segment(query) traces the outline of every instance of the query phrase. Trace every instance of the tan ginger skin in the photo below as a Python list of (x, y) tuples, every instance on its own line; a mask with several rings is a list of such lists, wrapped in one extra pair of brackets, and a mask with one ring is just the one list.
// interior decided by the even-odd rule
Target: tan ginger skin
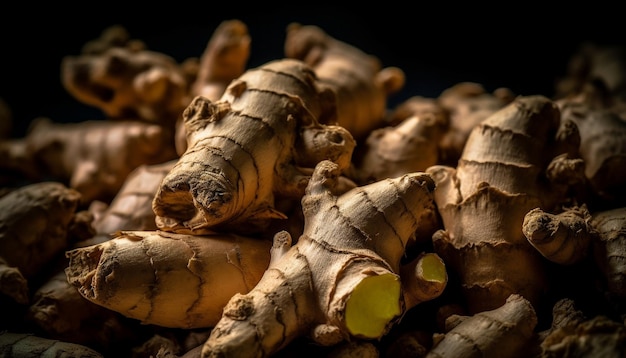
[(436, 99), (439, 105), (444, 108), (449, 117), (449, 128), (439, 142), (440, 152), (438, 158), (441, 164), (455, 166), (463, 151), (466, 142), (473, 128), (492, 114), (510, 103), (516, 97), (510, 89), (503, 87), (489, 93), (482, 84), (474, 82), (460, 82), (444, 90)]
[(343, 42), (332, 37), (316, 26), (304, 26), (298, 23), (291, 23), (288, 27), (284, 46), (285, 56), (289, 58), (300, 59), (312, 67), (322, 83), (335, 91), (337, 98), (338, 109), (337, 124), (347, 129), (358, 142), (364, 140), (373, 129), (384, 126), (387, 107), (387, 100), (389, 96), (399, 91), (405, 85), (405, 73), (397, 67), (383, 67), (380, 61), (377, 57), (370, 55), (351, 45)]
[(335, 96), (331, 90), (319, 88), (315, 74), (310, 67), (297, 59), (274, 60), (247, 72), (231, 83), (220, 100), (215, 103), (202, 96), (196, 97), (183, 113), (188, 141), (187, 149), (163, 181), (154, 198), (153, 205), (158, 229), (180, 233), (201, 234), (208, 231), (231, 231), (246, 234), (263, 231), (274, 219), (284, 219), (285, 215), (274, 208), (276, 196), (301, 199), (310, 176), (311, 166), (324, 158), (339, 163), (346, 170), (350, 165), (351, 155), (356, 144), (351, 135), (343, 127), (320, 124), (336, 116)]
[(42, 180), (44, 174), (66, 184), (81, 193), (81, 204), (90, 203), (94, 200), (110, 201), (117, 193), (132, 170), (144, 164), (157, 164), (177, 158), (172, 137), (173, 133), (156, 124), (151, 124), (138, 121), (122, 121), (91, 120), (74, 123), (55, 123), (46, 118), (39, 118), (33, 124), (24, 138), (10, 141), (0, 142), (0, 153), (5, 154), (5, 159), (0, 165), (22, 172), (31, 180)]
[(214, 101), (219, 100), (228, 85), (233, 80), (239, 77), (245, 72), (250, 53), (251, 38), (248, 32), (247, 26), (241, 21), (236, 19), (224, 21), (215, 29), (200, 60), (197, 77), (191, 88), (191, 94), (193, 97), (198, 96), (202, 96)]
[(589, 83), (578, 93), (557, 100), (563, 118), (574, 122), (579, 129), (581, 138), (580, 153), (585, 162), (585, 174), (589, 182), (590, 191), (593, 195), (590, 205), (596, 210), (604, 210), (610, 207), (618, 207), (626, 198), (626, 191), (624, 187), (626, 180), (626, 173), (623, 169), (626, 165), (626, 122), (614, 107), (616, 98), (610, 96), (602, 85)]
[(61, 83), (68, 93), (84, 104), (98, 108), (110, 119), (135, 119), (163, 125), (170, 130), (174, 130), (175, 123), (189, 101), (188, 84), (180, 65), (170, 56), (142, 48), (134, 48), (113, 46), (98, 53), (83, 53), (79, 55), (64, 57), (61, 64)]
[[(300, 336), (310, 335), (321, 345), (333, 345), (351, 338), (380, 339), (409, 307), (404, 297), (405, 280), (415, 280), (415, 275), (400, 278), (400, 261), (405, 251), (405, 247), (421, 222), (423, 211), (432, 208), (433, 180), (425, 173), (414, 173), (356, 188), (339, 195), (335, 194), (340, 171), (337, 165), (329, 161), (322, 161), (316, 167), (302, 201), (305, 223), (304, 232), (293, 246), (291, 236), (285, 231), (275, 234), (269, 267), (259, 282), (249, 293), (234, 295), (225, 308), (221, 320), (216, 324), (202, 350), (202, 357), (248, 357), (271, 356)], [(444, 286), (448, 278), (442, 261), (434, 260), (428, 264), (426, 276)], [(434, 296), (440, 294), (442, 290), (436, 290)]]
[(271, 241), (231, 234), (189, 235), (152, 231), (122, 231), (115, 234), (112, 239), (99, 244), (74, 249), (67, 252), (69, 263), (65, 271), (69, 282), (89, 301), (146, 324), (151, 324), (164, 327), (190, 329), (214, 326), (221, 317), (223, 308), (233, 295), (246, 293), (254, 287), (269, 265)]
[(448, 116), (444, 109), (437, 104), (435, 100), (416, 96), (407, 100), (396, 109), (397, 114), (390, 116), (394, 124), (373, 130), (365, 141), (362, 158), (358, 159), (359, 182), (365, 183), (399, 176), (413, 172), (425, 171), (428, 167), (439, 164), (440, 150), (439, 144), (449, 128)]
[(92, 202), (89, 207), (89, 212), (93, 214), (94, 219), (92, 225), (96, 233), (106, 235), (125, 230), (156, 230), (155, 215), (152, 209), (152, 201), (162, 180), (169, 172), (177, 160), (171, 160), (160, 164), (142, 165), (133, 170), (128, 176), (117, 194), (109, 204), (97, 201)]
[(494, 309), (477, 313), (471, 316), (451, 316), (445, 323), (450, 326), (444, 336), (437, 339), (433, 347), (424, 357), (428, 358), (461, 358), (484, 357), (526, 357), (528, 345), (534, 335), (534, 330), (538, 322), (537, 315), (531, 303), (522, 296), (514, 294), (507, 298), (503, 305)]
[(526, 214), (522, 226), (522, 230), (531, 245), (547, 259), (553, 262), (564, 265), (568, 265), (580, 262), (588, 256), (593, 230), (589, 224), (591, 215), (585, 205), (571, 208), (565, 211), (555, 214), (546, 212), (539, 208), (533, 209)]
[(579, 136), (575, 126), (561, 122), (558, 107), (545, 96), (520, 97), (486, 119), (472, 131), (456, 168), (441, 165), (428, 168), (426, 172), (432, 175), (437, 184), (435, 199), (444, 227), (433, 235), (434, 249), (459, 278), (464, 298), (470, 314), (500, 307), (511, 294), (521, 294), (533, 304), (539, 304), (547, 288), (544, 259), (528, 242), (522, 231), (525, 214), (538, 207), (548, 211), (555, 210), (565, 199), (571, 182), (584, 180), (582, 160), (575, 157)]
[[(196, 75), (191, 84), (190, 93), (191, 98), (198, 96), (205, 97), (211, 101), (216, 101), (220, 99), (230, 82), (236, 79), (245, 72), (250, 53), (251, 39), (246, 24), (238, 19), (222, 21), (214, 31), (199, 61)], [(181, 156), (187, 148), (184, 120), (180, 117), (177, 123), (176, 143), (177, 151)]]

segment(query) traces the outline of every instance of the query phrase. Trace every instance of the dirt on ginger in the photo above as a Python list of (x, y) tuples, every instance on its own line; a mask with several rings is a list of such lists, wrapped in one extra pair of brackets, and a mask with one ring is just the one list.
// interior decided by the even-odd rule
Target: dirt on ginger
[[(341, 168), (329, 161), (322, 161), (316, 167), (302, 201), (305, 223), (304, 232), (292, 246), (292, 237), (285, 231), (275, 234), (269, 267), (259, 282), (249, 293), (234, 295), (225, 308), (221, 320), (216, 324), (202, 350), (202, 357), (248, 357), (269, 356), (276, 353), (298, 337), (308, 335), (321, 345), (334, 345), (351, 337), (373, 340), (381, 338), (408, 308), (404, 296), (411, 288), (400, 275), (400, 263), (406, 247), (421, 222), (424, 211), (432, 210), (434, 182), (426, 173), (414, 173), (355, 188), (340, 195), (334, 194)], [(424, 267), (430, 279), (445, 282), (447, 278), (445, 267), (441, 260), (426, 260)], [(407, 280), (416, 278), (413, 273)]]

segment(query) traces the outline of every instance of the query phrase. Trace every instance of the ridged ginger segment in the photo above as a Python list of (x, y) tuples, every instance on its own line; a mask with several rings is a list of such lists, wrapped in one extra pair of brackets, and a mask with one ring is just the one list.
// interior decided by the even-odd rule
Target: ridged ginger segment
[(223, 317), (213, 330), (202, 351), (202, 357), (248, 357), (271, 356), (299, 336), (310, 335), (320, 344), (335, 344), (353, 337), (368, 339), (380, 339), (406, 310), (400, 273), (400, 261), (405, 251), (405, 246), (420, 224), (421, 211), (432, 205), (433, 180), (426, 173), (414, 173), (358, 187), (339, 195), (334, 194), (340, 172), (338, 165), (328, 161), (321, 161), (316, 167), (302, 201), (305, 220), (303, 233), (293, 245), (291, 236), (283, 230), (275, 235), (270, 266), (255, 288), (247, 294), (234, 296), (225, 308)]
[(197, 236), (151, 231), (126, 231), (118, 233), (110, 240), (103, 243), (71, 250), (66, 253), (69, 263), (65, 271), (69, 282), (89, 301), (144, 323), (167, 327), (188, 329), (210, 327), (217, 323), (228, 300), (237, 293), (245, 293), (254, 287), (268, 267), (270, 241), (229, 234), (220, 234)]
[[(180, 233), (201, 234), (213, 231), (228, 231), (248, 234), (263, 231), (273, 219), (284, 219), (286, 215), (275, 208), (275, 196), (301, 198), (310, 175), (303, 167), (302, 158), (324, 158), (348, 165), (355, 145), (354, 139), (343, 127), (322, 125), (324, 117), (336, 117), (336, 103), (333, 91), (318, 88), (316, 77), (311, 68), (299, 60), (286, 59), (274, 61), (247, 71), (231, 83), (219, 101), (214, 102), (202, 96), (195, 97), (183, 113), (186, 128), (187, 148), (170, 172), (164, 179), (154, 198), (153, 205), (158, 229)], [(307, 133), (321, 131), (328, 135), (317, 135), (314, 144), (309, 142)]]
[(507, 298), (503, 305), (492, 310), (481, 312), (471, 316), (452, 316), (446, 321), (446, 325), (452, 325), (444, 335), (424, 357), (428, 358), (448, 358), (493, 357), (525, 357), (528, 352), (524, 351), (534, 334), (534, 330), (538, 322), (536, 312), (531, 303), (522, 296), (514, 294)]
[(297, 23), (290, 23), (287, 28), (284, 48), (286, 57), (302, 60), (313, 68), (322, 85), (333, 90), (337, 96), (337, 112), (336, 123), (349, 131), (356, 140), (360, 142), (366, 138), (373, 129), (384, 126), (387, 107), (387, 100), (389, 96), (399, 91), (405, 84), (405, 72), (397, 67), (383, 67), (379, 58), (364, 52), (358, 48), (332, 37), (319, 27), (310, 25), (304, 25)]
[(512, 294), (521, 294), (535, 305), (547, 288), (543, 257), (531, 246), (521, 230), (526, 213), (538, 207), (551, 211), (565, 196), (569, 175), (584, 177), (579, 164), (581, 160), (573, 157), (579, 133), (572, 126), (560, 122), (560, 113), (556, 105), (545, 96), (527, 96), (518, 98), (482, 121), (470, 134), (456, 168), (440, 165), (426, 169), (436, 182), (435, 199), (445, 228), (432, 235), (435, 250), (459, 277), (467, 306), (472, 313), (497, 308)]

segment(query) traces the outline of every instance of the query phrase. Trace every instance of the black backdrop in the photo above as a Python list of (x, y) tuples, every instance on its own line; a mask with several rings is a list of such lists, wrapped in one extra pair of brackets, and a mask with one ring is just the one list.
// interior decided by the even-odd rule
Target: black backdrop
[(200, 56), (215, 28), (223, 20), (237, 18), (247, 23), (252, 40), (252, 49), (249, 68), (283, 56), (283, 42), (287, 25), (292, 22), (319, 26), (332, 36), (378, 57), (385, 66), (398, 66), (406, 72), (407, 82), (403, 91), (390, 98), (390, 107), (413, 95), (433, 97), (449, 86), (462, 81), (480, 82), (490, 91), (498, 87), (508, 87), (520, 95), (539, 94), (552, 95), (554, 83), (565, 71), (568, 59), (584, 41), (611, 44), (626, 44), (622, 13), (617, 7), (584, 4), (568, 8), (555, 8), (547, 4), (517, 3), (509, 2), (480, 7), (475, 4), (436, 3), (380, 1), (370, 5), (360, 1), (353, 9), (323, 6), (318, 2), (288, 2), (281, 4), (268, 2), (242, 3), (230, 0), (223, 2), (205, 2), (192, 5), (184, 1), (137, 4), (129, 8), (130, 2), (84, 2), (82, 6), (22, 4), (11, 10), (4, 9), (0, 26), (0, 97), (11, 106), (14, 121), (13, 136), (21, 136), (32, 119), (43, 116), (59, 122), (78, 121), (102, 117), (99, 111), (81, 104), (67, 94), (60, 82), (60, 63), (63, 56), (78, 54), (83, 44), (99, 36), (106, 27), (115, 24), (123, 25), (132, 37), (144, 41), (149, 49), (167, 54), (179, 61)]

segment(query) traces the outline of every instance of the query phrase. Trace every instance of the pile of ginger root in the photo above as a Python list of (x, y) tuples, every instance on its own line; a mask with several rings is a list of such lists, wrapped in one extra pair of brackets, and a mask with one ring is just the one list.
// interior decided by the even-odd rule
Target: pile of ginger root
[[(587, 43), (572, 57), (553, 94), (517, 94), (505, 86), (490, 92), (479, 83), (460, 82), (432, 98), (416, 94), (391, 107), (389, 98), (402, 90), (407, 79), (401, 68), (383, 65), (379, 59), (313, 25), (291, 23), (285, 28), (284, 56), (255, 67), (248, 66), (253, 36), (241, 20), (224, 20), (212, 34), (203, 53), (181, 62), (151, 49), (120, 26), (110, 26), (73, 56), (63, 58), (60, 78), (65, 89), (80, 103), (102, 110), (107, 119), (60, 124), (49, 118), (35, 118), (24, 138), (0, 138), (0, 357), (293, 357), (308, 354), (321, 357), (624, 357), (626, 353), (626, 152), (626, 50)], [(11, 122), (10, 103), (0, 102), (0, 123)]]

